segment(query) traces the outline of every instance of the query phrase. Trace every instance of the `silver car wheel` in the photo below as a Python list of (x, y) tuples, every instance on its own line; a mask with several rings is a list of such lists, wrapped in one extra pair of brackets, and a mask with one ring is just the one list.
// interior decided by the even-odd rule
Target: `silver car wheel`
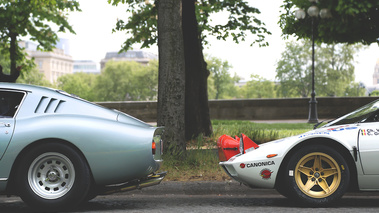
[(28, 180), (30, 187), (34, 193), (42, 198), (47, 199), (57, 199), (63, 196), (70, 191), (74, 183), (75, 179), (75, 171), (73, 163), (65, 155), (55, 152), (47, 152), (49, 153), (44, 153), (37, 157), (31, 164), (28, 171)]

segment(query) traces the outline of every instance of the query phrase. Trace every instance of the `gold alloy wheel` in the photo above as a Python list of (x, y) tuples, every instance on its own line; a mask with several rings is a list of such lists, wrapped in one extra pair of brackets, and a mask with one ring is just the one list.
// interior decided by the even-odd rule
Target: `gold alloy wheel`
[(341, 171), (337, 162), (330, 156), (324, 153), (317, 152), (313, 152), (306, 155), (300, 159), (295, 168), (294, 176), (296, 184), (303, 193), (310, 197), (315, 198), (324, 198), (329, 196), (333, 194), (338, 188), (341, 182)]

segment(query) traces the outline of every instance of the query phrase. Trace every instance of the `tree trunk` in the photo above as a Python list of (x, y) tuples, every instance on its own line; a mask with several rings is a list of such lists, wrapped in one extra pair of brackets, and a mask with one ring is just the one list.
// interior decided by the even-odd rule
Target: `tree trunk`
[(185, 108), (186, 106), (185, 115), (185, 134), (187, 140), (202, 134), (208, 136), (212, 133), (212, 129), (209, 112), (207, 88), (207, 79), (209, 75), (202, 50), (202, 45), (195, 12), (195, 0), (183, 0), (183, 36), (184, 44), (185, 70)]
[(13, 33), (11, 33), (10, 39), (11, 37), (10, 48), (10, 62), (11, 60), (10, 71), (11, 69), (10, 75), (4, 74), (2, 68), (0, 64), (0, 82), (16, 82), (16, 81), (20, 74), (20, 71), (21, 67), (17, 68), (16, 66), (17, 56), (17, 34)]
[(186, 148), (185, 133), (185, 69), (183, 43), (182, 22), (182, 13), (181, 15), (182, 2), (178, 0), (158, 0), (158, 37), (159, 59), (159, 73), (158, 96), (158, 126), (165, 126), (164, 140), (166, 150), (176, 151), (178, 152), (173, 154), (183, 154)]

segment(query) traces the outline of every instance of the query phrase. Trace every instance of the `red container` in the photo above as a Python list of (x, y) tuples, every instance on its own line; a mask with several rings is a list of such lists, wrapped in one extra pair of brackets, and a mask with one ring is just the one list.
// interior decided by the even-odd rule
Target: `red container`
[[(240, 153), (239, 147), (240, 143), (240, 138), (236, 136), (233, 138), (230, 136), (226, 135), (222, 135), (217, 141), (218, 150), (219, 158), (220, 161), (226, 161), (230, 159), (232, 157)], [(246, 152), (244, 151), (253, 147), (255, 148), (255, 149), (259, 147), (258, 145), (245, 135), (241, 133), (242, 137), (244, 146), (243, 154)]]

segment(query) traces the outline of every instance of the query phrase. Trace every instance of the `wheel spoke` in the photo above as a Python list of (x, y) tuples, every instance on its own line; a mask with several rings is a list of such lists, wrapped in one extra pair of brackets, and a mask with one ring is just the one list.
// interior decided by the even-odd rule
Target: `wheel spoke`
[(310, 175), (312, 171), (312, 168), (306, 167), (302, 165), (300, 165), (298, 169), (298, 171), (302, 173), (307, 176), (311, 176)]
[(323, 173), (322, 177), (325, 178), (330, 177), (328, 176), (332, 176), (338, 174), (338, 170), (335, 168), (329, 168), (327, 169), (323, 169), (322, 173), (323, 171)]
[(326, 179), (322, 179), (322, 181), (317, 181), (318, 184), (322, 189), (325, 193), (326, 194), (330, 193), (330, 189), (329, 186), (325, 180)]
[(320, 155), (315, 155), (314, 158), (314, 162), (313, 169), (316, 171), (321, 169), (322, 168), (321, 157)]
[(311, 179), (313, 178), (309, 177), (305, 185), (304, 184), (304, 189), (307, 193), (308, 192), (316, 185), (316, 182)]

